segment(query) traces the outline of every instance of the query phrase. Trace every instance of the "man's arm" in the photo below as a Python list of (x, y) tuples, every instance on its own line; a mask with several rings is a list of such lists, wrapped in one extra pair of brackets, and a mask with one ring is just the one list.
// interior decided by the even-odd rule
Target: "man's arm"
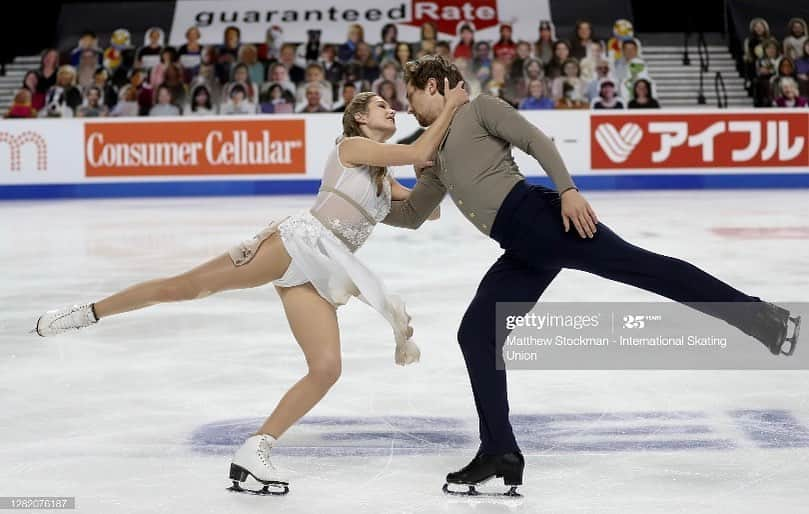
[(578, 191), (553, 141), (506, 103), (496, 98), (480, 94), (474, 103), (480, 122), (487, 132), (508, 142), (535, 158), (554, 182), (561, 196), (562, 222), (566, 233), (572, 224), (582, 238), (593, 237), (597, 230), (598, 219), (593, 209)]
[(552, 140), (505, 102), (489, 95), (479, 95), (472, 104), (476, 110), (480, 123), (489, 133), (506, 141), (528, 154), (538, 161), (547, 174), (553, 181), (559, 192), (576, 187), (561, 157)]
[(421, 173), (416, 184), (406, 200), (391, 201), (391, 209), (389, 215), (381, 222), (388, 225), (404, 228), (417, 229), (426, 221), (439, 205), (447, 190), (436, 175), (433, 168), (425, 168)]

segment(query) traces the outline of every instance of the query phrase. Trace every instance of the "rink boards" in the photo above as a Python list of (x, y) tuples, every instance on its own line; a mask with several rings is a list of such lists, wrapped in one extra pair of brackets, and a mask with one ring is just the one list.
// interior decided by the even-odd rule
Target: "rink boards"
[[(47, 119), (0, 122), (0, 199), (28, 198), (247, 195), (258, 194), (310, 194), (316, 192), (325, 162), (341, 130), (341, 114), (232, 117), (105, 119), (101, 120)], [(643, 112), (597, 113), (589, 111), (520, 111), (533, 124), (552, 137), (580, 188), (588, 190), (809, 187), (809, 113), (801, 110), (687, 110)], [(516, 162), (531, 181), (551, 185), (536, 160), (515, 149)], [(397, 131), (391, 143), (410, 135), (418, 128), (413, 116), (401, 112), (397, 117)], [(399, 166), (394, 173), (408, 185), (415, 179), (411, 168)]]

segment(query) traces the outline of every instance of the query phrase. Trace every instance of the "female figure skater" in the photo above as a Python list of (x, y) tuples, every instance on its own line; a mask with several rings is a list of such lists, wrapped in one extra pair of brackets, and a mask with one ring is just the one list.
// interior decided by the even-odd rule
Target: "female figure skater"
[[(457, 108), (469, 100), (462, 83), (451, 90), (446, 80), (447, 103), (436, 123), (411, 145), (383, 144), (395, 131), (395, 111), (379, 96), (370, 92), (358, 94), (345, 111), (343, 118), (343, 136), (331, 152), (326, 163), (321, 187), (311, 210), (272, 223), (257, 235), (216, 258), (180, 275), (140, 283), (97, 302), (47, 312), (39, 318), (35, 331), (44, 337), (92, 325), (100, 319), (160, 303), (201, 298), (220, 291), (255, 287), (274, 282), (294, 336), (302, 349), (308, 365), (308, 373), (287, 392), (262, 426), (237, 451), (230, 466), (231, 490), (264, 494), (286, 494), (289, 482), (271, 463), (270, 452), (277, 439), (320, 400), (339, 377), (341, 368), (340, 344), (336, 308), (355, 296), (377, 310), (393, 327), (396, 344), (395, 361), (400, 365), (416, 362), (420, 355), (419, 349), (410, 339), (412, 332), (404, 305), (398, 297), (388, 294), (379, 279), (354, 256), (353, 252), (365, 242), (375, 224), (387, 216), (392, 200), (406, 199), (410, 192), (388, 174), (386, 166), (428, 163), (436, 151)], [(243, 489), (239, 486), (249, 475), (263, 484), (262, 490)]]

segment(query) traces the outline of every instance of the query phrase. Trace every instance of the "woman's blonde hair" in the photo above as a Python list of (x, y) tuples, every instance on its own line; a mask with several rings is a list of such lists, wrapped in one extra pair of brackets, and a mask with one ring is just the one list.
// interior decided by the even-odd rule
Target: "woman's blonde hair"
[[(372, 92), (363, 92), (357, 94), (346, 108), (342, 118), (343, 128), (343, 138), (348, 137), (368, 137), (361, 131), (361, 126), (356, 119), (356, 114), (364, 114), (368, 112), (368, 105), (377, 94)], [(387, 168), (379, 166), (369, 166), (371, 175), (377, 186), (377, 196), (382, 193), (383, 182), (387, 174)]]
[(357, 32), (359, 35), (359, 41), (364, 41), (364, 28), (361, 24), (355, 23), (349, 26), (348, 30), (348, 34), (351, 34), (353, 32)]
[(77, 83), (77, 73), (76, 68), (71, 65), (63, 65), (59, 67), (57, 73), (57, 81), (58, 83), (58, 78), (64, 75), (71, 75), (71, 80), (70, 85), (74, 87)]

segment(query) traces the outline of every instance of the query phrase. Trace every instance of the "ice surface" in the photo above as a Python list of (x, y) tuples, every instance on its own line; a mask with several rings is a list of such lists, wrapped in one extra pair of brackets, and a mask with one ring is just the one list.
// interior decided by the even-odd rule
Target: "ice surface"
[[(388, 325), (359, 301), (340, 309), (344, 361), (342, 379), (310, 415), (283, 438), (275, 462), (292, 471), (292, 492), (284, 498), (243, 496), (226, 492), (229, 455), (306, 369), (272, 287), (227, 293), (193, 302), (158, 306), (107, 320), (87, 330), (46, 340), (26, 334), (42, 310), (97, 299), (134, 282), (184, 271), (254, 234), (268, 222), (309, 206), (311, 197), (232, 198), (9, 202), (0, 204), (0, 312), (0, 495), (75, 496), (79, 513), (393, 512), (506, 513), (808, 512), (809, 497), (809, 372), (693, 371), (510, 372), (512, 419), (528, 461), (522, 503), (449, 499), (440, 492), (444, 474), (467, 463), (477, 447), (474, 408), (463, 361), (455, 339), (458, 322), (483, 273), (499, 254), (499, 248), (469, 225), (449, 203), (443, 206), (443, 218), (414, 232), (380, 226), (358, 255), (408, 302), (423, 357), (419, 365), (402, 369), (393, 364), (393, 343)], [(809, 204), (806, 191), (691, 191), (588, 194), (601, 219), (626, 239), (651, 250), (684, 258), (751, 294), (778, 301), (809, 300)], [(564, 270), (542, 298), (546, 300), (658, 300), (653, 294), (578, 272)]]

